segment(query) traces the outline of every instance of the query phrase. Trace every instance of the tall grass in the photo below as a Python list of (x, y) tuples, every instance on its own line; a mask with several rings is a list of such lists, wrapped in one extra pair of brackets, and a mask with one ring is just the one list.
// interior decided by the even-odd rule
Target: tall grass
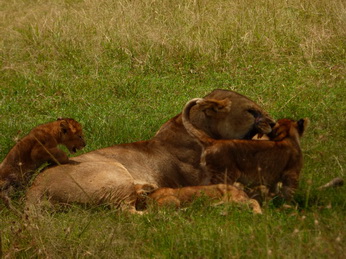
[(3, 4), (2, 25), (3, 47), (10, 51), (5, 53), (4, 66), (9, 69), (24, 71), (32, 65), (42, 64), (35, 69), (59, 69), (63, 66), (70, 65), (72, 69), (84, 65), (93, 70), (94, 76), (99, 72), (98, 68), (105, 66), (104, 62), (109, 62), (108, 67), (117, 68), (116, 64), (124, 67), (124, 62), (131, 66), (157, 69), (158, 65), (168, 64), (175, 67), (194, 66), (227, 66), (237, 65), (242, 61), (269, 59), (279, 59), (304, 62), (323, 61), (332, 61), (335, 56), (340, 57), (343, 53), (346, 21), (344, 2), (336, 0), (331, 2), (326, 0), (312, 1), (266, 1), (205, 1), (136, 1), (9, 1)]
[[(343, 0), (257, 0), (218, 0), (214, 1), (198, 0), (157, 1), (153, 0), (86, 1), (70, 0), (9, 0), (0, 2), (0, 161), (4, 158), (16, 139), (24, 135), (34, 126), (63, 116), (76, 118), (84, 125), (88, 145), (83, 152), (115, 144), (151, 138), (163, 123), (181, 111), (185, 102), (194, 97), (201, 97), (216, 88), (233, 89), (248, 96), (260, 104), (276, 118), (289, 117), (296, 118), (309, 117), (312, 123), (302, 140), (305, 162), (298, 192), (295, 197), (297, 209), (283, 210), (270, 203), (264, 210), (264, 216), (256, 216), (232, 206), (211, 207), (199, 201), (185, 211), (165, 210), (161, 213), (152, 208), (147, 215), (140, 217), (102, 208), (73, 207), (66, 211), (44, 212), (30, 222), (19, 218), (0, 203), (0, 254), (8, 258), (37, 257), (69, 258), (88, 257), (164, 258), (197, 257), (214, 258), (265, 257), (300, 258), (309, 257), (329, 257), (342, 258), (345, 253), (345, 188), (317, 191), (316, 187), (337, 176), (345, 177), (346, 105), (345, 101), (346, 45), (346, 6)], [(13, 199), (16, 207), (22, 209), (21, 192)]]

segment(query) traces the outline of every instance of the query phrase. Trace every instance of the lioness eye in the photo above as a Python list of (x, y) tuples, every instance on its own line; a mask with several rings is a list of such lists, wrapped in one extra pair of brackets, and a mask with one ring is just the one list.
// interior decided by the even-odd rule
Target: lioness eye
[(257, 111), (253, 109), (248, 109), (250, 110), (246, 110), (256, 118), (260, 116), (260, 113)]

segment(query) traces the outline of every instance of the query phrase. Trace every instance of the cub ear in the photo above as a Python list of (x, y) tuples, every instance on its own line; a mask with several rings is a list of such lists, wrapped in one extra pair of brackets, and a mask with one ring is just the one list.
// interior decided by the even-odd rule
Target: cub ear
[(308, 127), (310, 123), (310, 120), (307, 118), (303, 118), (305, 119), (301, 119), (297, 121), (299, 135), (302, 136), (304, 132), (305, 132)]
[(232, 102), (228, 99), (219, 100), (213, 99), (202, 99), (198, 101), (197, 102), (197, 103), (201, 110), (208, 116), (214, 116), (212, 117), (219, 116), (223, 116), (230, 112)]
[(69, 124), (64, 120), (63, 119), (58, 121), (60, 121), (60, 126), (61, 132), (65, 134), (67, 133), (69, 128)]

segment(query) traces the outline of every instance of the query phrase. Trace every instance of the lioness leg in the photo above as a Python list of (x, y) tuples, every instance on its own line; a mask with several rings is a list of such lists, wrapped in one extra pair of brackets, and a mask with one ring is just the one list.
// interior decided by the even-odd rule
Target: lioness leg
[(228, 200), (226, 201), (224, 200), (215, 204), (216, 205), (224, 204), (225, 203), (229, 203), (231, 202), (241, 204), (245, 204), (249, 205), (253, 212), (253, 213), (258, 214), (262, 214), (262, 210), (260, 205), (257, 200), (251, 199), (236, 199), (234, 200)]
[(254, 214), (262, 214), (262, 210), (260, 205), (258, 201), (254, 199), (249, 198), (249, 197), (244, 191), (233, 186), (226, 186), (227, 189), (225, 190), (223, 195), (222, 202), (232, 202), (242, 204), (248, 204), (251, 208)]
[(181, 204), (180, 200), (176, 197), (172, 195), (168, 195), (160, 198), (156, 200), (156, 202), (158, 205), (159, 206), (173, 206), (177, 208), (178, 208), (182, 205)]

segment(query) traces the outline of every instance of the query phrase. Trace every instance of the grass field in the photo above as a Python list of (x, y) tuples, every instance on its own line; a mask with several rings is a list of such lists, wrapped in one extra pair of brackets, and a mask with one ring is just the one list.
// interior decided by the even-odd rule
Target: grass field
[[(344, 258), (346, 251), (346, 202), (345, 187), (320, 191), (315, 189), (335, 177), (345, 177), (346, 147), (346, 6), (343, 0), (231, 0), (179, 0), (175, 1), (137, 0), (84, 0), (9, 0), (0, 2), (0, 160), (2, 160), (18, 138), (24, 135), (34, 126), (63, 116), (77, 118), (84, 126), (88, 146), (81, 153), (112, 145), (151, 138), (163, 123), (181, 111), (185, 103), (191, 98), (202, 97), (216, 88), (231, 89), (248, 96), (261, 105), (275, 118), (310, 118), (311, 124), (302, 141), (305, 163), (295, 199), (297, 205), (295, 209), (283, 209), (271, 204), (265, 206), (263, 215), (253, 215), (249, 212), (232, 206), (208, 207), (208, 201), (200, 200), (184, 211), (150, 209), (148, 214), (143, 216), (131, 215), (101, 207), (93, 208), (74, 207), (66, 211), (44, 212), (29, 224), (0, 204), (0, 257), (9, 258), (268, 258)], [(24, 206), (19, 197), (13, 201), (20, 211)]]

